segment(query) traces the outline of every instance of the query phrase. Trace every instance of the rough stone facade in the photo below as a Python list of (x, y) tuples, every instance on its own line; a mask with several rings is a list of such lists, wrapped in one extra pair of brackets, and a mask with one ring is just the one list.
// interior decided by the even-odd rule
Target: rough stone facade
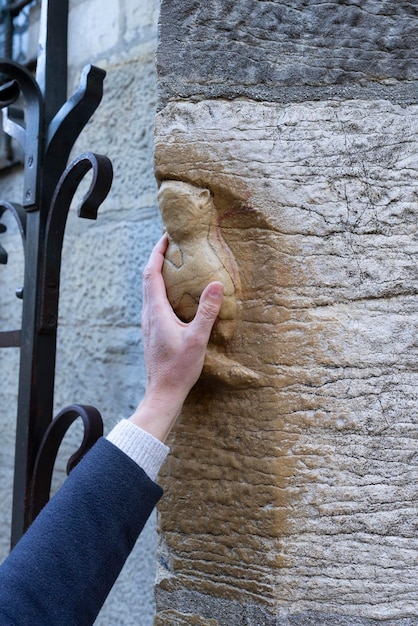
[(320, 3), (307, 1), (214, 0), (204, 3), (187, 0), (162, 1), (158, 63), (160, 96), (156, 127), (156, 172), (159, 180), (180, 180), (210, 191), (217, 214), (217, 222), (237, 264), (241, 281), (236, 330), (225, 346), (225, 356), (258, 375), (251, 382), (233, 386), (225, 373), (204, 377), (192, 393), (171, 438), (172, 453), (163, 470), (164, 497), (160, 505), (160, 538), (156, 625), (161, 626), (210, 625), (331, 626), (418, 625), (418, 533), (416, 512), (418, 499), (417, 402), (417, 203), (418, 105), (415, 50), (418, 39), (418, 10), (413, 2), (374, 0)]
[[(100, 209), (97, 221), (80, 220), (76, 215), (76, 201), (70, 213), (64, 241), (56, 380), (56, 412), (72, 402), (92, 404), (102, 412), (106, 434), (120, 418), (129, 416), (143, 393), (145, 380), (140, 339), (141, 286), (142, 270), (151, 249), (161, 232), (161, 221), (156, 201), (157, 189), (153, 171), (153, 130), (157, 96), (156, 87), (155, 56), (159, 0), (123, 0), (104, 4), (97, 0), (70, 0), (69, 25), (69, 96), (77, 89), (82, 69), (89, 62), (106, 70), (103, 102), (73, 148), (75, 156), (86, 149), (108, 155), (112, 160), (115, 174), (111, 193)], [(147, 526), (97, 621), (98, 626), (133, 625), (150, 626), (153, 622), (156, 536), (154, 517)], [(1, 404), (0, 419), (0, 484), (1, 558), (6, 555), (9, 547), (18, 361), (17, 349), (2, 349), (0, 353)], [(19, 327), (20, 302), (13, 294), (22, 281), (22, 251), (14, 222), (4, 215), (10, 230), (0, 237), (9, 254), (9, 265), (0, 267), (1, 302), (0, 321), (2, 331)], [(0, 193), (2, 198), (19, 202), (22, 198), (20, 172), (16, 170), (0, 174)], [(66, 461), (77, 445), (80, 434), (75, 427), (63, 444), (64, 450), (58, 461), (54, 483), (55, 489), (64, 478)]]

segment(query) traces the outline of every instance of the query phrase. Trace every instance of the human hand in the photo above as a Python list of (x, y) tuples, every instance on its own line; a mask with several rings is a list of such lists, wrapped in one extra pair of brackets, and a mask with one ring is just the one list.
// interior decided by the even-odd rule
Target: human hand
[(165, 284), (161, 273), (169, 238), (165, 234), (153, 249), (143, 275), (143, 302), (142, 325), (144, 355), (147, 372), (147, 384), (144, 398), (131, 418), (133, 422), (162, 441), (164, 441), (176, 419), (189, 392), (200, 376), (211, 331), (222, 304), (223, 286), (221, 282), (212, 282), (203, 291), (195, 318), (189, 323), (182, 322), (175, 314), (167, 298)]

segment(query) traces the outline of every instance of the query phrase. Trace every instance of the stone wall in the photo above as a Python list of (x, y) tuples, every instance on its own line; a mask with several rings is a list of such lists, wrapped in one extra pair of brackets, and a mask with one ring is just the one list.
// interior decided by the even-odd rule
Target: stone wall
[[(170, 440), (172, 452), (162, 474), (166, 493), (160, 505), (160, 540), (156, 622), (159, 626), (210, 625), (409, 625), (418, 624), (417, 561), (418, 435), (417, 408), (417, 184), (418, 122), (416, 45), (418, 32), (418, 11), (414, 3), (391, 0), (338, 1), (323, 3), (308, 1), (213, 0), (207, 4), (190, 0), (162, 0), (158, 65), (160, 98), (156, 127), (156, 171), (159, 181), (174, 179), (211, 190), (217, 224), (238, 266), (240, 287), (235, 331), (222, 347), (222, 367), (205, 375), (192, 393)], [(236, 366), (249, 374), (238, 381)]]
[[(106, 154), (112, 159), (115, 174), (111, 193), (100, 209), (97, 223), (76, 218), (76, 206), (71, 210), (66, 230), (63, 254), (55, 403), (56, 411), (73, 402), (92, 404), (102, 412), (106, 434), (120, 418), (129, 416), (143, 393), (145, 378), (140, 340), (141, 284), (142, 270), (151, 249), (161, 232), (161, 223), (156, 200), (157, 187), (153, 172), (153, 131), (156, 102), (155, 54), (159, 0), (141, 3), (131, 0), (103, 4), (97, 0), (70, 0), (69, 27), (69, 96), (77, 89), (82, 69), (89, 62), (106, 70), (103, 102), (74, 147), (74, 156), (85, 150)], [(154, 517), (147, 526), (97, 622), (99, 626), (139, 624), (149, 626), (153, 623), (156, 536)], [(17, 349), (0, 351), (1, 404), (0, 419), (0, 481), (1, 557), (8, 552), (11, 506), (18, 361)], [(10, 230), (2, 236), (2, 243), (10, 255), (8, 266), (0, 266), (1, 303), (0, 322), (2, 330), (19, 327), (20, 305), (13, 292), (21, 285), (22, 256), (18, 233), (12, 221), (5, 216)], [(22, 201), (20, 173), (15, 170), (0, 174), (0, 194), (4, 199)], [(57, 464), (54, 489), (64, 480), (66, 460), (77, 446), (79, 431), (75, 427), (69, 434)]]

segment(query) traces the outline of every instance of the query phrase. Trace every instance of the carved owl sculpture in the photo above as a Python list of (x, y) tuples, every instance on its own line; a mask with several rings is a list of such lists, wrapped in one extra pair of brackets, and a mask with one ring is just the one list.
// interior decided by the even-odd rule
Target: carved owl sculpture
[(176, 314), (185, 322), (190, 321), (195, 315), (201, 293), (208, 283), (215, 280), (224, 283), (224, 297), (216, 330), (212, 338), (226, 339), (233, 333), (233, 325), (237, 309), (236, 295), (239, 284), (238, 270), (231, 251), (223, 238), (217, 222), (216, 212), (210, 191), (182, 181), (166, 180), (161, 185), (158, 197), (163, 220), (169, 239), (169, 243), (163, 268), (163, 274), (169, 300)]

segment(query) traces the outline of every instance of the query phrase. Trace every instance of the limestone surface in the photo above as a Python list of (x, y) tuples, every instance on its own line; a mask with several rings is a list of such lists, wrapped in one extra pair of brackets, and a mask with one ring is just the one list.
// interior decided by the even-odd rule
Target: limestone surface
[(350, 97), (362, 98), (369, 89), (385, 98), (393, 98), (416, 102), (418, 66), (416, 55), (418, 32), (418, 8), (415, 2), (395, 0), (343, 0), (328, 2), (313, 0), (293, 0), (289, 2), (274, 0), (212, 0), (208, 2), (196, 2), (181, 0), (162, 0), (158, 66), (161, 107), (172, 99), (183, 98), (206, 99), (212, 97), (248, 97), (263, 101), (280, 101), (324, 99), (331, 95), (346, 99)]
[(417, 339), (417, 235), (418, 105), (402, 106), (385, 101), (355, 100), (279, 104), (240, 99), (169, 103), (156, 117), (156, 170), (159, 180), (172, 178), (211, 190), (223, 236), (237, 261), (241, 282), (236, 331), (226, 344), (226, 355), (257, 372), (260, 383), (233, 388), (203, 379), (193, 391), (170, 441), (172, 450), (162, 479), (166, 492), (160, 506), (161, 541), (157, 607), (172, 625), (200, 623), (196, 616), (225, 624), (317, 625), (418, 624), (418, 560)]

